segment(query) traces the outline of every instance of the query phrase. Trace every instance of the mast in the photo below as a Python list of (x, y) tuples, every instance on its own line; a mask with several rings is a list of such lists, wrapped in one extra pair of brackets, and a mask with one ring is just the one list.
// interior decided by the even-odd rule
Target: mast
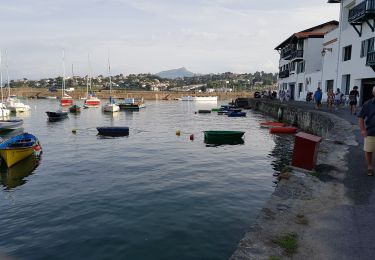
[(65, 91), (65, 79), (66, 75), (64, 74), (66, 74), (65, 63), (65, 49), (63, 49), (63, 57), (62, 61), (63, 71), (62, 88), (62, 98), (64, 97)]
[(7, 50), (5, 50), (6, 66), (7, 79), (8, 91), (8, 98), (10, 98), (10, 83), (9, 74), (8, 63), (8, 59)]
[(110, 61), (109, 56), (109, 49), (108, 52), (108, 66), (109, 76), (110, 90), (110, 95), (111, 93), (112, 88), (111, 73)]
[(2, 54), (0, 49), (0, 82), (1, 92), (1, 96), (2, 108), (3, 106), (3, 82), (2, 67)]

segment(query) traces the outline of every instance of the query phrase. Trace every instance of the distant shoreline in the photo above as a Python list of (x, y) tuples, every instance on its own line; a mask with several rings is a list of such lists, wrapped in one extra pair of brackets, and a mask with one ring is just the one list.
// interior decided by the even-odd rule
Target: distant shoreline
[[(254, 93), (249, 91), (233, 92), (221, 92), (203, 93), (187, 92), (153, 91), (140, 91), (118, 90), (113, 90), (111, 95), (115, 98), (144, 98), (144, 100), (166, 100), (164, 99), (173, 100), (179, 98), (183, 96), (195, 96), (193, 95), (201, 96), (218, 96), (218, 100), (228, 100), (235, 99), (239, 97), (252, 97)], [(51, 92), (47, 89), (37, 88), (11, 88), (11, 94), (18, 96), (16, 97), (41, 99), (53, 96), (56, 96), (57, 98), (61, 97), (61, 91)], [(77, 90), (67, 93), (77, 100), (78, 99), (86, 96), (86, 92), (82, 90)], [(96, 96), (103, 99), (108, 98), (110, 95), (109, 90), (101, 90), (103, 91), (94, 92)]]

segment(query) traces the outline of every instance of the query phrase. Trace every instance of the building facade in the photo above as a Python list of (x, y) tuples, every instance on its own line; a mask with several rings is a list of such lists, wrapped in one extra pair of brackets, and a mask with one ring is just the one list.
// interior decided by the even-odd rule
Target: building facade
[(291, 99), (296, 100), (305, 100), (306, 96), (308, 92), (314, 92), (318, 87), (322, 87), (322, 78), (323, 62), (322, 47), (325, 41), (325, 35), (337, 29), (339, 23), (336, 21), (331, 21), (300, 32), (295, 33), (275, 48), (280, 53), (279, 70), (279, 77), (278, 82), (279, 90), (283, 90), (289, 93)]
[[(330, 71), (329, 66), (324, 66), (323, 75), (324, 84), (330, 86), (333, 80), (333, 87), (341, 89), (341, 92), (347, 95), (354, 86), (358, 86), (360, 91), (360, 103), (363, 103), (372, 97), (372, 89), (375, 84), (375, 50), (374, 46), (375, 32), (375, 0), (329, 0), (329, 3), (336, 3), (340, 5), (340, 24), (337, 29), (326, 37), (331, 36), (325, 40), (326, 45), (333, 49), (332, 55), (327, 52), (324, 58), (324, 63), (334, 64), (336, 61), (336, 72)], [(337, 41), (329, 43), (335, 39)]]

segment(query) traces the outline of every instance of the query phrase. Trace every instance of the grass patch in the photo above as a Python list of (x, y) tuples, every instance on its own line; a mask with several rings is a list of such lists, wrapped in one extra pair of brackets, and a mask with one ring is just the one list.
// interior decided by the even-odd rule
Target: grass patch
[(289, 255), (294, 255), (292, 254), (296, 253), (297, 249), (298, 246), (297, 241), (298, 236), (294, 233), (290, 233), (278, 239), (276, 242), (277, 245), (284, 249), (284, 252)]
[(271, 260), (281, 260), (281, 258), (274, 256), (272, 256), (268, 259)]

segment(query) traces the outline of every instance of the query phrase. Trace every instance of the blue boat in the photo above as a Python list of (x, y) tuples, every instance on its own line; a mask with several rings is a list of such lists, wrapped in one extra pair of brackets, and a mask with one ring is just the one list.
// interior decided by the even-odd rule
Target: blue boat
[(98, 135), (105, 136), (115, 137), (122, 136), (128, 136), (129, 134), (129, 127), (97, 127), (98, 133)]
[(231, 111), (229, 112), (228, 113), (228, 117), (246, 117), (246, 112)]

